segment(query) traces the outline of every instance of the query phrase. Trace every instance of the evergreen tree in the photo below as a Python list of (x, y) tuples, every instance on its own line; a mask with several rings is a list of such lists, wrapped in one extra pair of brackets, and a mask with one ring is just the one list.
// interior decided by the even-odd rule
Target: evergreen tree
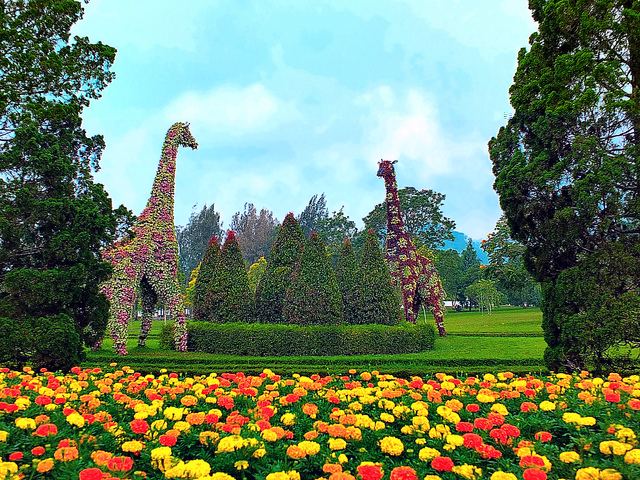
[(290, 322), (304, 326), (313, 325), (334, 325), (340, 323), (343, 318), (343, 303), (333, 270), (323, 242), (316, 232), (312, 232), (306, 244), (292, 275), (291, 284), (286, 293), (283, 309), (284, 314)]
[(183, 274), (194, 270), (202, 258), (202, 253), (206, 248), (210, 238), (214, 236), (220, 238), (222, 235), (222, 223), (220, 220), (220, 215), (215, 209), (213, 204), (209, 207), (205, 204), (201, 211), (192, 213), (187, 224), (184, 228), (177, 227), (176, 238), (179, 245), (180, 264)]
[(291, 212), (285, 218), (272, 247), (265, 272), (258, 284), (256, 292), (256, 311), (258, 320), (262, 323), (287, 323), (282, 311), (285, 294), (290, 286), (291, 275), (302, 251), (305, 242), (305, 238), (301, 228)]
[(342, 298), (344, 310), (344, 319), (346, 323), (353, 324), (360, 324), (365, 323), (366, 318), (364, 318), (362, 308), (363, 308), (360, 281), (360, 270), (357, 259), (350, 240), (347, 238), (344, 242), (339, 252), (336, 269), (336, 279)]
[(304, 234), (305, 238), (308, 238), (312, 231), (318, 231), (318, 222), (327, 218), (328, 214), (328, 210), (326, 206), (326, 200), (324, 192), (319, 198), (317, 194), (312, 196), (308, 204), (298, 217), (297, 220)]
[(93, 172), (97, 170), (105, 143), (101, 136), (88, 137), (82, 126), (81, 112), (114, 78), (110, 69), (115, 59), (115, 49), (101, 43), (92, 44), (87, 37), (70, 37), (71, 27), (83, 16), (82, 2), (70, 0), (5, 0), (0, 5), (0, 48), (2, 63), (0, 70), (0, 308), (2, 337), (8, 330), (14, 333), (11, 341), (0, 344), (0, 364), (17, 367), (28, 361), (34, 368), (65, 369), (80, 362), (84, 356), (83, 345), (92, 345), (104, 335), (108, 316), (108, 301), (98, 288), (111, 274), (111, 266), (102, 261), (100, 250), (115, 240), (132, 216), (123, 206), (114, 212), (111, 200), (100, 184), (94, 183)]
[(249, 322), (254, 321), (253, 310), (253, 294), (249, 287), (249, 281), (243, 256), (234, 231), (230, 230), (227, 234), (220, 256), (220, 260), (218, 272), (219, 281), (217, 290), (211, 291), (213, 303), (221, 305), (213, 314), (214, 321), (219, 323), (234, 322)]
[(200, 265), (193, 292), (193, 315), (194, 319), (202, 321), (212, 321), (216, 312), (220, 305), (216, 303), (212, 303), (213, 299), (210, 294), (213, 283), (217, 282), (218, 273), (220, 261), (220, 246), (218, 242), (218, 237), (214, 236), (209, 241)]
[(389, 273), (387, 264), (380, 249), (374, 229), (369, 229), (367, 235), (360, 262), (360, 277), (363, 307), (364, 323), (371, 323), (391, 325), (397, 325), (403, 317), (400, 306), (401, 301), (396, 290), (395, 283)]

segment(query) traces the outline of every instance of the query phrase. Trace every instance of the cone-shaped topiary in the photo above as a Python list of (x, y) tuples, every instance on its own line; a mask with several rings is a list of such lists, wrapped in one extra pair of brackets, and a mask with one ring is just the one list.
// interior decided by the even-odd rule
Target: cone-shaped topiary
[(352, 325), (366, 323), (366, 319), (363, 314), (363, 310), (362, 296), (360, 282), (360, 270), (358, 262), (350, 240), (347, 238), (344, 242), (339, 252), (336, 270), (336, 278), (343, 302), (344, 312), (344, 321)]
[(267, 265), (266, 270), (259, 283), (256, 292), (256, 316), (261, 323), (287, 323), (282, 311), (285, 294), (290, 285), (292, 272), (299, 258), (305, 242), (305, 238), (301, 228), (293, 214), (289, 213), (285, 218), (272, 247)]
[(249, 322), (254, 321), (253, 294), (250, 289), (248, 277), (243, 256), (236, 237), (234, 231), (230, 230), (227, 235), (221, 251), (218, 272), (218, 288), (211, 291), (212, 301), (220, 305), (219, 309), (213, 312), (213, 321), (218, 323), (235, 322)]
[(286, 294), (283, 306), (283, 312), (289, 322), (303, 326), (316, 325), (334, 325), (340, 323), (343, 318), (343, 307), (341, 295), (335, 277), (324, 243), (316, 232), (312, 232), (292, 275), (291, 284)]
[(218, 237), (214, 236), (210, 240), (206, 248), (194, 288), (193, 297), (193, 315), (194, 319), (202, 321), (212, 321), (214, 312), (219, 308), (219, 304), (213, 305), (209, 294), (212, 280), (217, 277), (220, 258), (220, 246), (218, 242)]
[(370, 229), (367, 234), (365, 245), (362, 252), (361, 261), (361, 272), (360, 276), (364, 318), (364, 323), (371, 323), (391, 325), (397, 325), (403, 316), (400, 307), (400, 300), (395, 289), (395, 284), (390, 275), (374, 230)]

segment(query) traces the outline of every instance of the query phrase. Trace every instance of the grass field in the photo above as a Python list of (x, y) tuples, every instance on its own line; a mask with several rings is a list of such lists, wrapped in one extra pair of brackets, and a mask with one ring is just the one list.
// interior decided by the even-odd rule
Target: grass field
[[(460, 312), (450, 313), (444, 318), (448, 335), (443, 338), (436, 337), (435, 350), (414, 354), (375, 356), (303, 357), (252, 357), (205, 354), (197, 352), (179, 352), (160, 350), (158, 336), (163, 322), (155, 322), (145, 348), (137, 348), (137, 337), (141, 323), (135, 322), (131, 325), (128, 346), (129, 355), (123, 357), (113, 354), (111, 339), (106, 339), (101, 350), (89, 353), (87, 365), (97, 365), (114, 362), (129, 365), (142, 372), (155, 372), (162, 368), (197, 374), (217, 372), (243, 371), (247, 373), (258, 373), (267, 367), (282, 374), (298, 373), (303, 374), (317, 373), (336, 374), (352, 368), (376, 370), (400, 376), (424, 375), (428, 373), (443, 372), (454, 374), (472, 374), (506, 370), (522, 373), (538, 373), (546, 371), (542, 361), (542, 356), (546, 345), (542, 337), (540, 309), (512, 307), (503, 307), (493, 311), (492, 315), (482, 314), (478, 312)], [(434, 322), (429, 315), (426, 321)], [(422, 315), (418, 321), (425, 321)]]

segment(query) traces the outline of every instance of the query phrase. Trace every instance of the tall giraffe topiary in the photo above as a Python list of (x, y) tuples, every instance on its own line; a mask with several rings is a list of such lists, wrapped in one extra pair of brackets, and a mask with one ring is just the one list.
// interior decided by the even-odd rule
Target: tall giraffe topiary
[(138, 345), (144, 346), (149, 332), (156, 303), (159, 299), (170, 311), (175, 321), (175, 343), (178, 350), (185, 351), (187, 346), (187, 334), (185, 322), (185, 311), (177, 279), (178, 267), (178, 246), (175, 235), (174, 214), (174, 197), (177, 148), (183, 146), (196, 149), (198, 145), (189, 130), (189, 124), (179, 122), (170, 127), (166, 135), (158, 168), (148, 203), (133, 229), (135, 236), (116, 243), (103, 252), (104, 259), (112, 264), (114, 270), (110, 279), (103, 285), (102, 290), (110, 301), (109, 328), (117, 354), (125, 356), (129, 322), (136, 295), (136, 289), (139, 289), (143, 313)]
[(433, 314), (440, 337), (446, 335), (443, 318), (445, 310), (444, 303), (445, 294), (439, 277), (432, 262), (426, 258), (418, 254), (409, 237), (402, 217), (395, 176), (395, 171), (393, 166), (397, 161), (380, 160), (377, 176), (384, 178), (386, 190), (387, 218), (387, 240), (386, 257), (390, 273), (399, 284), (402, 292), (405, 318), (412, 323), (416, 323), (420, 306), (424, 305)]

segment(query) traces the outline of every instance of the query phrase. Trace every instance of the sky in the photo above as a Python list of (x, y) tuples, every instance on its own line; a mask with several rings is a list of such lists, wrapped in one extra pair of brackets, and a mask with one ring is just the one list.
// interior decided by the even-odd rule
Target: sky
[(512, 112), (508, 94), (517, 65), (517, 54), (537, 27), (524, 0), (190, 0), (183, 2), (160, 0), (91, 0), (72, 33), (111, 45), (118, 50), (113, 69), (117, 77), (83, 113), (84, 125), (89, 135), (102, 134), (107, 144), (95, 180), (103, 184), (116, 205), (124, 204), (136, 214), (141, 213), (149, 197), (166, 131), (175, 121), (188, 121), (199, 146), (198, 150), (182, 149), (178, 152), (175, 197), (175, 224), (185, 226), (191, 214), (213, 203), (227, 229), (234, 213), (243, 210), (246, 202), (271, 210), (280, 221), (289, 212), (299, 215), (314, 194), (325, 194), (330, 213), (341, 208), (362, 229), (362, 218), (385, 199), (384, 181), (376, 176), (379, 159), (397, 159), (396, 177), (399, 188), (431, 189), (446, 195), (442, 208), (444, 215), (455, 221), (457, 230), (476, 240), (491, 233), (501, 213), (486, 143), (506, 124), (505, 116)]

